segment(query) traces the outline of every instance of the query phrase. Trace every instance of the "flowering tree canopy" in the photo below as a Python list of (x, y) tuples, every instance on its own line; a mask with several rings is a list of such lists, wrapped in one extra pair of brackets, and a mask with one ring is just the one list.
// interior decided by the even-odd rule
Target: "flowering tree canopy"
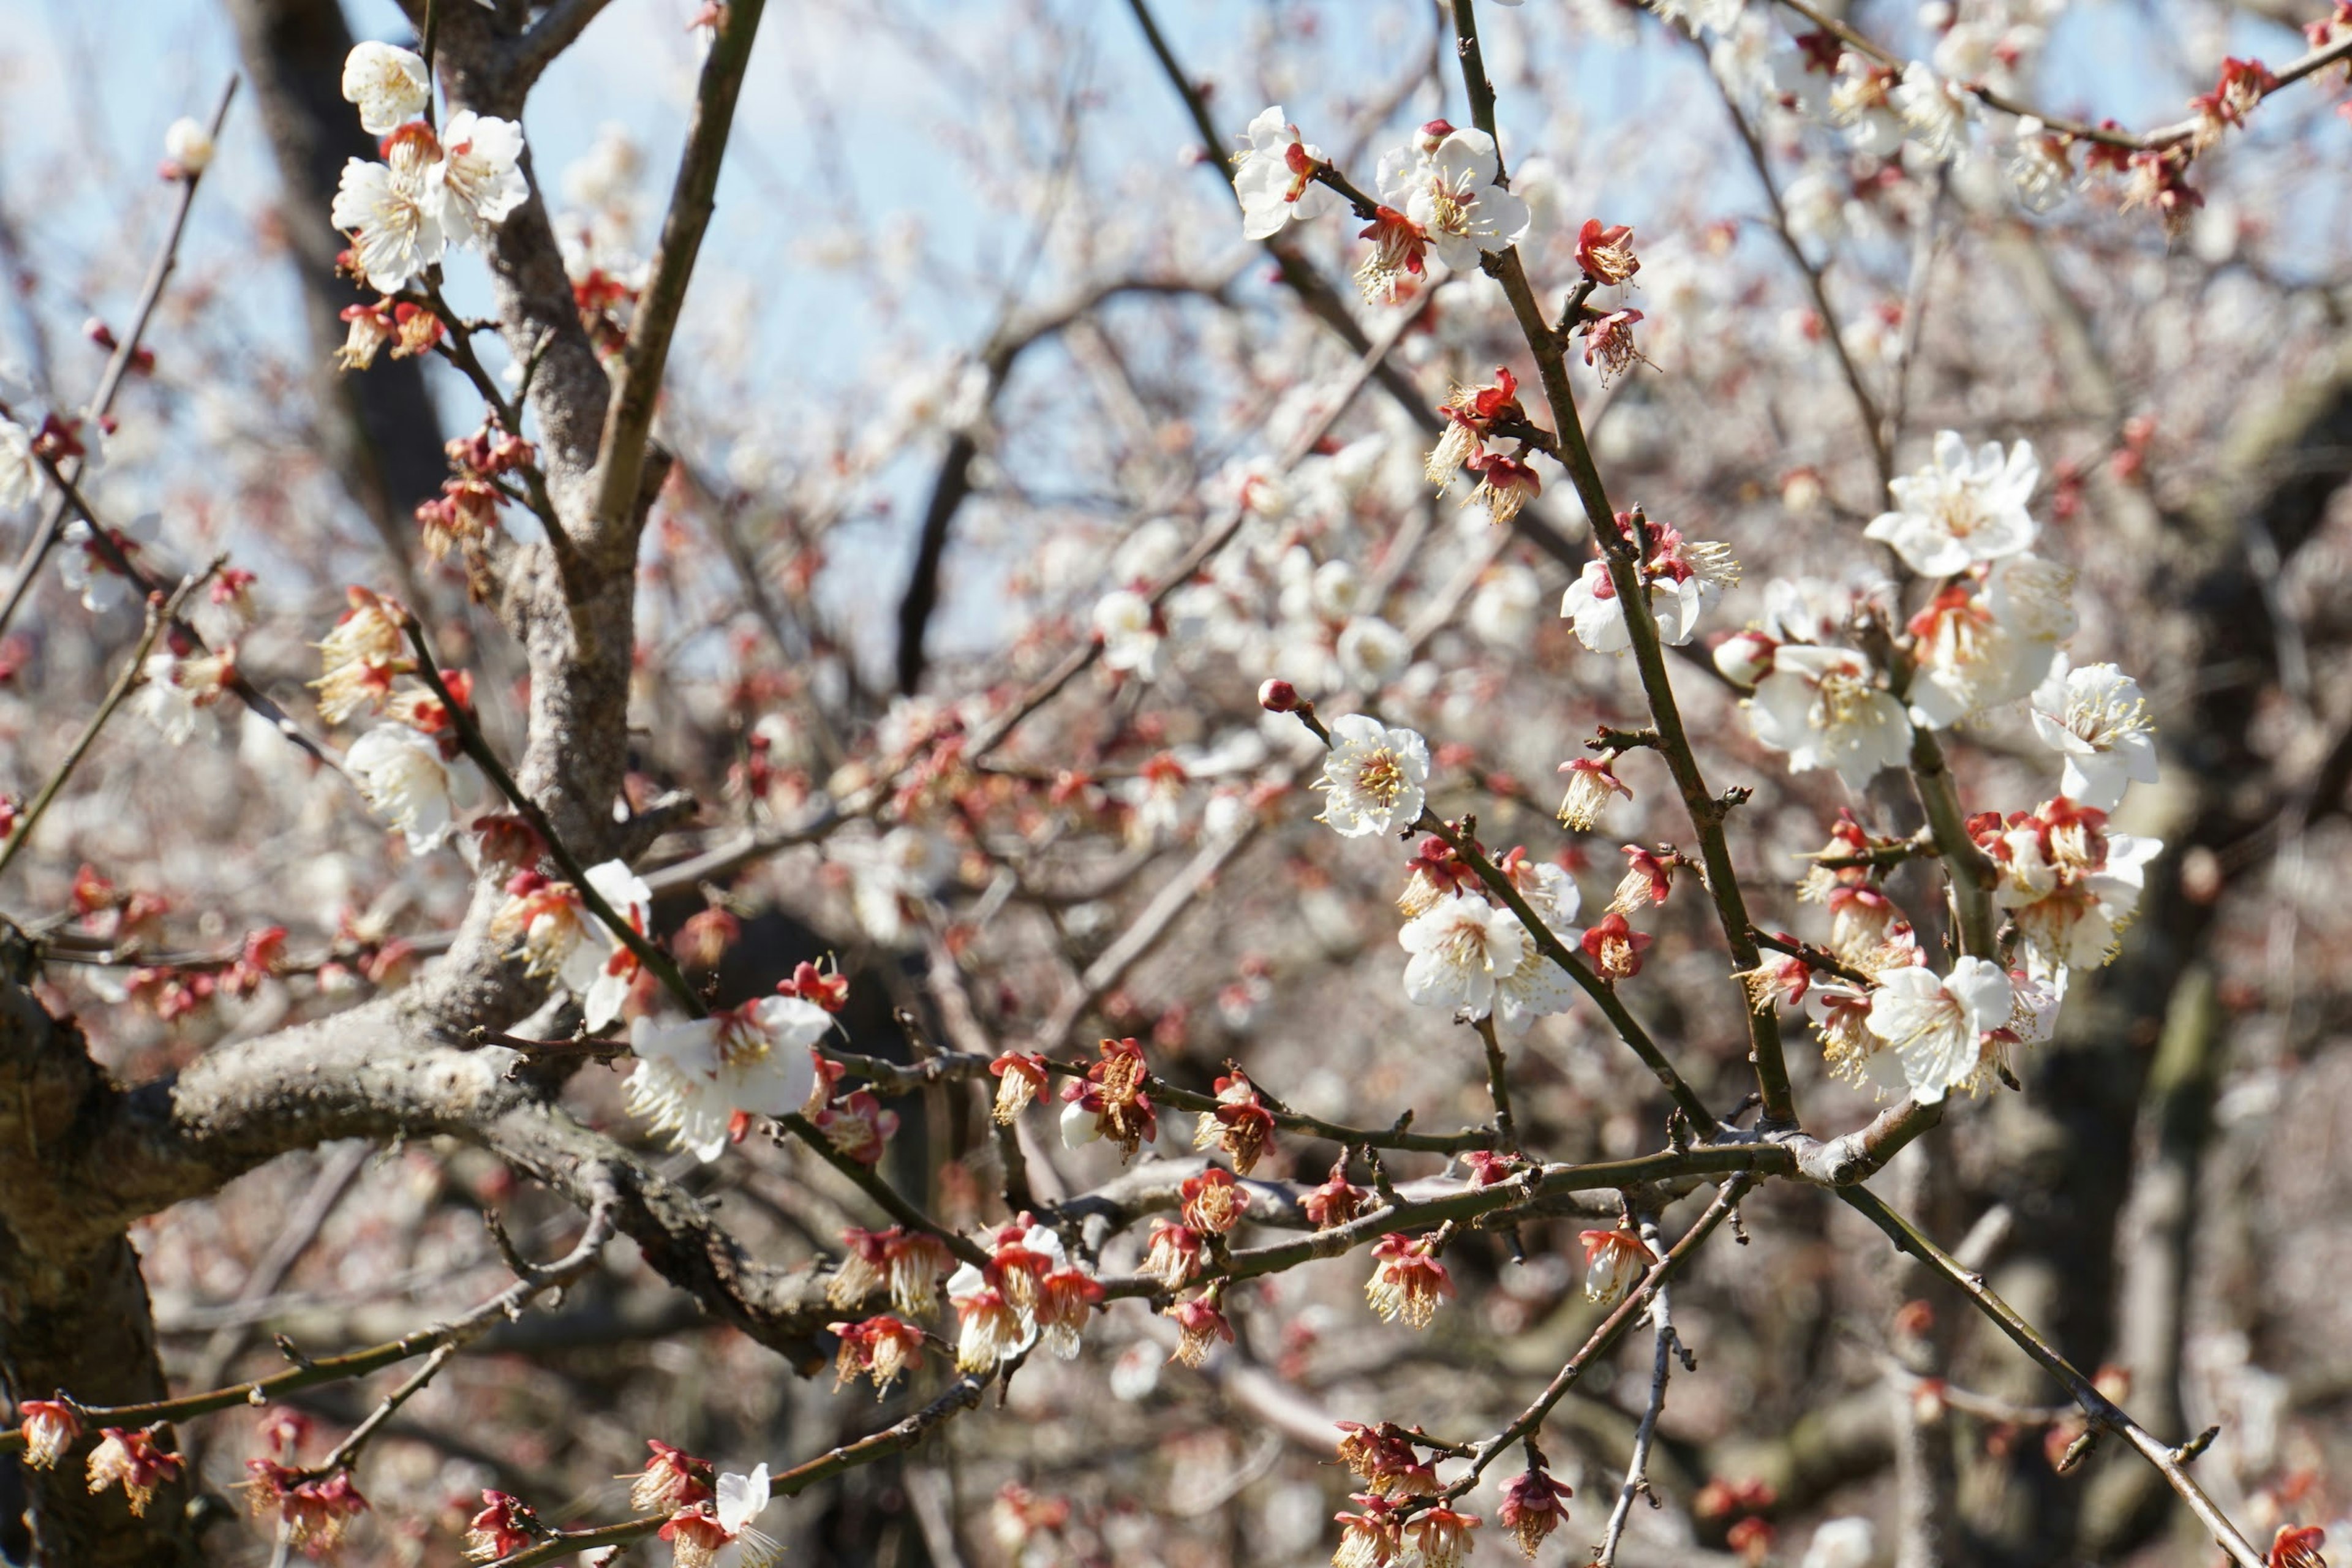
[[(2349, 1174), (2336, 1169), (2352, 721), (2342, 700), (2352, 377), (2331, 177), (2351, 146), (2352, 12), (2145, 18), (2208, 88), (2167, 110), (2063, 0), (1441, 2), (879, 7), (406, 0), (410, 32), (355, 42), (332, 0), (228, 0), (264, 137), (236, 132), (239, 84), (162, 133), (156, 249), (97, 259), (0, 202), (0, 251), (21, 283), (0, 413), (0, 1559), (68, 1565), (214, 1562), (1267, 1562), (1454, 1568), (1475, 1554), (1612, 1563), (2317, 1563), (2344, 1489), (2339, 1368)], [(542, 139), (592, 58), (678, 116), (660, 151), (616, 123), (579, 147)], [(972, 258), (866, 210), (947, 165)], [(268, 152), (280, 209), (208, 256), (215, 182)], [(57, 309), (115, 296), (82, 363), (50, 341)]]

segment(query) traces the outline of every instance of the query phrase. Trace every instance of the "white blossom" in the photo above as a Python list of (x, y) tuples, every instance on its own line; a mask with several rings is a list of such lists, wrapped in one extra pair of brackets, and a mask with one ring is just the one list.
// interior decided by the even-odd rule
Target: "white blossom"
[(1385, 728), (1370, 716), (1347, 715), (1330, 723), (1331, 744), (1321, 778), (1313, 787), (1325, 791), (1325, 807), (1318, 818), (1346, 837), (1402, 832), (1421, 816), (1431, 760), (1423, 738), (1412, 730)]
[(2161, 840), (2089, 828), (2057, 819), (2051, 802), (2035, 816), (2005, 831), (1992, 847), (2001, 875), (1994, 891), (1995, 902), (2011, 914), (2032, 974), (2046, 977), (2063, 968), (2096, 968), (2111, 960), (2144, 889), (2146, 865), (2162, 851)]
[(2112, 663), (2096, 663), (2070, 670), (2062, 654), (2048, 679), (2032, 696), (2032, 719), (2038, 737), (2063, 758), (2061, 792), (2079, 804), (2103, 811), (2115, 810), (2130, 782), (2154, 784), (2159, 776), (2152, 726), (2139, 685)]
[(32, 434), (16, 423), (0, 415), (0, 510), (15, 510), (37, 495), (44, 476), (34, 456)]
[(1843, 130), (1849, 146), (1862, 154), (1884, 159), (1898, 151), (1904, 139), (1905, 121), (1890, 101), (1890, 92), (1897, 81), (1893, 72), (1849, 51), (1841, 58), (1839, 78), (1829, 92), (1830, 120)]
[(387, 294), (405, 289), (441, 259), (446, 245), (442, 199), (432, 178), (436, 163), (430, 134), (420, 126), (413, 134), (405, 132), (392, 140), (389, 163), (351, 159), (344, 166), (330, 215), (333, 226), (352, 237), (354, 260), (371, 286)]
[[(1571, 620), (1580, 641), (1591, 652), (1620, 653), (1631, 647), (1631, 635), (1624, 619), (1623, 607), (1604, 562), (1588, 561), (1578, 577), (1563, 594), (1560, 615)], [(1696, 576), (1678, 580), (1669, 574), (1651, 577), (1647, 588), (1661, 642), (1668, 646), (1682, 646), (1695, 634), (1703, 605), (1703, 585)]]
[(344, 757), (344, 766), (371, 808), (405, 836), (411, 851), (422, 856), (446, 842), (457, 829), (450, 771), (437, 742), (405, 724), (378, 724), (354, 742)]
[(1498, 569), (1479, 587), (1465, 613), (1465, 622), (1471, 632), (1488, 647), (1502, 649), (1524, 648), (1533, 637), (1540, 595), (1540, 583), (1534, 572), (1523, 565), (1508, 564)]
[(1109, 669), (1130, 673), (1146, 681), (1157, 678), (1162, 637), (1156, 626), (1152, 605), (1142, 594), (1128, 589), (1118, 589), (1105, 595), (1096, 604), (1091, 616), (1093, 628), (1103, 643), (1103, 665)]
[(2029, 635), (2033, 627), (2014, 628), (1999, 619), (1989, 597), (1958, 585), (1945, 590), (1911, 622), (1916, 667), (1908, 694), (1912, 721), (1927, 729), (1944, 729), (1983, 710), (2023, 697), (2045, 677), (2055, 656), (2054, 643)]
[(1458, 894), (1444, 900), (1402, 927), (1399, 943), (1411, 954), (1402, 977), (1407, 998), (1417, 1005), (1450, 1008), (1465, 1018), (1485, 1017), (1494, 1008), (1498, 980), (1515, 973), (1533, 946), (1517, 916), (1470, 894)]
[(1901, 115), (1911, 140), (1934, 160), (1948, 160), (1966, 144), (1969, 100), (1922, 61), (1909, 61), (1901, 78), (1889, 91), (1889, 103)]
[(1773, 671), (1745, 703), (1752, 731), (1764, 745), (1788, 752), (1791, 773), (1833, 767), (1850, 789), (1860, 792), (1881, 768), (1903, 764), (1908, 754), (1912, 731), (1901, 703), (1874, 683), (1871, 662), (1860, 653), (1839, 647), (1789, 646), (1777, 650)]
[[(609, 945), (601, 956), (593, 943), (583, 942), (574, 946), (561, 973), (563, 983), (581, 1000), (583, 1026), (593, 1035), (619, 1018), (636, 973), (636, 964), (627, 947), (592, 917), (590, 921), (605, 933)], [(650, 931), (652, 894), (650, 889), (620, 860), (614, 858), (587, 868), (585, 881), (626, 924), (641, 934)]]
[[(65, 526), (57, 555), (60, 578), (68, 588), (79, 595), (86, 610), (100, 615), (131, 600), (131, 585), (100, 548), (87, 521), (76, 517)], [(142, 547), (154, 542), (160, 532), (160, 515), (144, 512), (124, 526), (108, 530), (113, 544), (135, 563)]]
[(439, 200), (441, 226), (446, 234), (481, 240), (529, 196), (529, 184), (519, 165), (524, 146), (520, 127), (513, 121), (464, 110), (453, 115), (442, 131), (443, 157), (427, 174), (428, 190)]
[(1958, 433), (1946, 429), (1936, 437), (1930, 465), (1888, 483), (1895, 508), (1878, 516), (1865, 530), (1867, 537), (1890, 544), (1911, 570), (1924, 576), (1945, 576), (2029, 549), (2038, 530), (2026, 507), (2039, 479), (2039, 464), (2031, 444), (2021, 440), (2004, 457), (1999, 443), (1987, 443), (1972, 456)]
[(358, 108), (362, 129), (380, 138), (423, 113), (430, 102), (430, 89), (425, 60), (414, 51), (376, 41), (357, 44), (346, 58), (341, 82), (341, 97)]
[(1402, 675), (1412, 658), (1412, 646), (1402, 631), (1378, 616), (1358, 616), (1348, 623), (1337, 639), (1336, 655), (1349, 679), (1371, 688), (1382, 687)]
[(2032, 214), (2048, 213), (2063, 203), (2073, 188), (2074, 174), (2063, 140), (2048, 134), (2040, 120), (2031, 116), (2021, 119), (2015, 130), (2014, 155), (2006, 168), (2021, 205)]
[(631, 1048), (638, 1062), (626, 1086), (628, 1110), (677, 1148), (689, 1150), (705, 1163), (717, 1160), (728, 1144), (737, 1113), (776, 1118), (796, 1110), (808, 1098), (815, 1078), (810, 1050), (831, 1026), (832, 1015), (803, 997), (767, 996), (732, 1013), (671, 1024), (639, 1017), (631, 1027)]
[(1325, 161), (1321, 148), (1302, 142), (1297, 126), (1288, 123), (1279, 104), (1265, 109), (1245, 129), (1249, 146), (1239, 153), (1233, 182), (1243, 208), (1244, 237), (1262, 240), (1275, 236), (1287, 222), (1313, 220), (1338, 209), (1340, 201), (1335, 193), (1309, 178), (1312, 165)]
[(1427, 153), (1415, 157), (1403, 149), (1384, 155), (1380, 167), (1381, 202), (1404, 213), (1427, 236), (1431, 247), (1448, 268), (1460, 271), (1477, 268), (1482, 254), (1507, 249), (1527, 231), (1531, 216), (1525, 199), (1496, 184), (1500, 166), (1494, 140), (1476, 129), (1452, 130)]
[(1896, 1057), (1912, 1097), (1922, 1104), (1940, 1101), (1950, 1090), (1967, 1086), (1977, 1078), (1983, 1059), (1984, 1034), (2008, 1025), (2012, 1001), (2010, 979), (1996, 963), (1966, 955), (1957, 960), (1949, 976), (1940, 979), (1924, 967), (1908, 967), (1883, 973), (1873, 996), (1866, 1026)]

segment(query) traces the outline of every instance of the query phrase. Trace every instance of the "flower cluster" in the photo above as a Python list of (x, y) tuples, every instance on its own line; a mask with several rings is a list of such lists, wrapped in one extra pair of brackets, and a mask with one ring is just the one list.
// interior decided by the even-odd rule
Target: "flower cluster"
[(342, 97), (357, 107), (363, 130), (382, 138), (382, 163), (352, 159), (344, 167), (330, 216), (333, 226), (352, 238), (352, 270), (383, 294), (393, 295), (426, 279), (450, 244), (478, 244), (530, 195), (528, 182), (519, 167), (524, 143), (519, 124), (466, 110), (452, 115), (437, 134), (425, 118), (432, 97), (425, 62), (411, 50), (378, 42), (363, 42), (353, 48), (343, 66)]
[(1041, 1340), (1061, 1359), (1076, 1356), (1084, 1325), (1105, 1295), (1099, 1282), (1069, 1258), (1059, 1236), (1024, 1214), (992, 1235), (985, 1265), (962, 1264), (947, 1281), (947, 1293), (961, 1323), (956, 1363), (961, 1371), (981, 1374), (1025, 1352)]

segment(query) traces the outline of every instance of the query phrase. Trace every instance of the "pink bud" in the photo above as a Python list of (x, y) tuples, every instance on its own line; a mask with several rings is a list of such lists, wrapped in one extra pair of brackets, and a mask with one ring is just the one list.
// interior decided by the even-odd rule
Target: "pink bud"
[(1299, 705), (1299, 697), (1294, 686), (1289, 682), (1277, 679), (1269, 679), (1262, 684), (1258, 695), (1260, 705), (1268, 712), (1284, 713), (1295, 711)]

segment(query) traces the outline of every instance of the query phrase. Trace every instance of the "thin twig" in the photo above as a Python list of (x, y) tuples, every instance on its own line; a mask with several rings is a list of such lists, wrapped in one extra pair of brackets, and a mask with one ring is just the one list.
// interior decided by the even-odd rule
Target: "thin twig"
[(31, 801), (10, 837), (0, 847), (0, 876), (5, 874), (120, 706), (143, 679), (145, 664), (163, 626), (174, 618), (179, 605), (194, 587), (212, 574), (209, 571), (184, 580), (167, 603), (150, 597), (143, 630), (116, 681), (68, 753)]
[(1858, 1186), (1840, 1189), (1839, 1196), (1886, 1235), (1897, 1248), (1921, 1261), (1963, 1292), (2016, 1345), (2063, 1384), (2095, 1426), (2116, 1432), (2153, 1465), (2240, 1568), (2264, 1568), (2265, 1559), (2186, 1471), (2184, 1460), (2174, 1448), (2153, 1436), (2069, 1362), (2024, 1319), (1990, 1289), (1982, 1276), (1967, 1268), (1868, 1190)]
[(635, 312), (617, 384), (606, 407), (593, 482), (592, 526), (597, 534), (612, 538), (633, 517), (663, 373), (702, 239), (714, 208), (716, 187), (741, 84), (764, 7), (764, 0), (733, 0), (719, 8), (718, 27), (698, 86), (694, 113), (646, 286)]
[[(1691, 1358), (1681, 1347), (1672, 1322), (1669, 1289), (1662, 1284), (1651, 1303), (1650, 1317), (1655, 1341), (1653, 1374), (1647, 1404), (1637, 1427), (1626, 1474), (1591, 1561), (1592, 1568), (1612, 1568), (1635, 1500), (1649, 1493), (1647, 1466), (1664, 1403), (1674, 1362), (1678, 1351), (1688, 1365)], [(1639, 1226), (1643, 1241), (1655, 1254), (1660, 1240), (1654, 1215), (1642, 1216)]]

